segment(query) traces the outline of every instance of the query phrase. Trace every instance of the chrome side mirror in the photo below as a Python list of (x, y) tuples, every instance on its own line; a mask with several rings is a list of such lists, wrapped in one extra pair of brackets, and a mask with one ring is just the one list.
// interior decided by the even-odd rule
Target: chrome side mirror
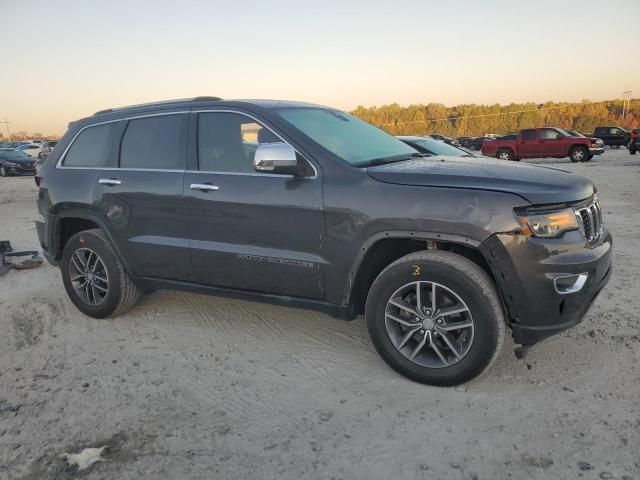
[(256, 150), (254, 158), (254, 168), (257, 172), (279, 174), (296, 174), (298, 170), (298, 161), (294, 148), (285, 143), (261, 143)]

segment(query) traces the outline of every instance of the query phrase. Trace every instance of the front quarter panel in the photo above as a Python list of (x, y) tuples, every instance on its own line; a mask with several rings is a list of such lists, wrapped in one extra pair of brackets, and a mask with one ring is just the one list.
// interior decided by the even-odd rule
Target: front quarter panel
[(326, 235), (323, 247), (324, 256), (329, 262), (326, 279), (327, 301), (341, 304), (345, 302), (344, 293), (348, 291), (362, 252), (384, 237), (399, 237), (420, 239), (447, 240), (476, 247), (495, 232), (511, 231), (518, 227), (513, 211), (513, 207), (529, 205), (527, 201), (516, 195), (498, 192), (390, 184), (372, 179), (362, 171), (346, 173), (337, 178), (325, 181), (324, 198), (325, 203)]

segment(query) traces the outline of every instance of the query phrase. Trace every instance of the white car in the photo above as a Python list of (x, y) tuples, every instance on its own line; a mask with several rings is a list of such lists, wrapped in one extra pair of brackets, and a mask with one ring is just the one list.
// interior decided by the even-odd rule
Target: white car
[(26, 144), (18, 147), (15, 149), (21, 151), (33, 158), (38, 158), (38, 156), (41, 151), (41, 146), (40, 146), (36, 144)]

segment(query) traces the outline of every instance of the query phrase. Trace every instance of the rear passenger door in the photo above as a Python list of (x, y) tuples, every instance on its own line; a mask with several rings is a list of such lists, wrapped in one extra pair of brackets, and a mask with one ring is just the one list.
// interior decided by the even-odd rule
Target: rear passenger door
[(283, 142), (273, 131), (258, 120), (244, 113), (233, 111), (204, 111), (193, 113), (192, 124), (193, 133), (192, 138), (193, 163), (184, 180), (189, 226), (194, 282), (215, 286), (311, 298), (323, 298), (324, 263), (320, 254), (321, 243), (324, 235), (324, 219), (321, 179), (318, 172), (308, 160), (298, 157), (306, 166), (307, 173), (301, 177), (256, 172), (253, 167), (254, 154), (260, 143)]
[(190, 279), (190, 269), (187, 228), (183, 204), (183, 179), (186, 166), (186, 142), (188, 126), (188, 112), (168, 111), (134, 118), (126, 118), (121, 123), (118, 146), (118, 167), (100, 170), (96, 180), (94, 205), (108, 228), (120, 252), (134, 276), (186, 281)]
[(518, 145), (518, 154), (520, 158), (528, 158), (536, 156), (537, 152), (537, 146), (536, 129), (528, 129), (526, 130), (522, 130), (519, 138)]

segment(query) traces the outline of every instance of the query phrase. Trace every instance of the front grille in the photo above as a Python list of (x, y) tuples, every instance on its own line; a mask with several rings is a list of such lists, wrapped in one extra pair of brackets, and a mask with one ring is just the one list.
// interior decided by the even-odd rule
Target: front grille
[(603, 232), (602, 213), (600, 205), (597, 197), (594, 197), (593, 201), (586, 206), (575, 210), (577, 218), (588, 242), (593, 242), (597, 240)]

